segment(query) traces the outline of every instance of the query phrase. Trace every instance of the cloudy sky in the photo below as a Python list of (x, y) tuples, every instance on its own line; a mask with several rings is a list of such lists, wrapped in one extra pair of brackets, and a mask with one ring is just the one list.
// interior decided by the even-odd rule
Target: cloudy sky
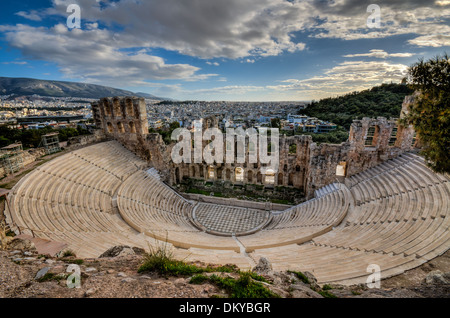
[[(389, 0), (151, 0), (23, 0), (19, 1), (0, 1), (0, 76), (74, 81), (98, 84), (179, 99), (212, 100), (309, 100), (344, 94), (348, 92), (366, 89), (384, 82), (400, 82), (409, 66), (422, 57), (426, 59), (450, 51), (450, 0)], [(72, 3), (80, 7), (81, 28), (69, 29), (67, 21), (72, 12), (66, 11)], [(376, 4), (380, 9), (380, 24), (376, 26), (375, 11), (367, 12), (370, 4)]]

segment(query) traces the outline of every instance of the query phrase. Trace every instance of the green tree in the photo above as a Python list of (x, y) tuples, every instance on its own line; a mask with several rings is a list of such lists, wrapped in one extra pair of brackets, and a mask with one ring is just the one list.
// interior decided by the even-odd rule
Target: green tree
[(271, 126), (272, 128), (276, 128), (280, 129), (281, 127), (281, 122), (279, 118), (274, 118), (272, 119), (271, 120)]
[(439, 173), (450, 173), (450, 58), (446, 53), (442, 56), (438, 56), (427, 61), (421, 60), (409, 68), (409, 83), (419, 94), (415, 102), (410, 108), (405, 120), (408, 123), (413, 125), (419, 138), (424, 145), (422, 152), (428, 162), (430, 168)]
[(298, 114), (306, 115), (312, 117), (316, 117), (323, 120), (332, 122), (349, 130), (353, 120), (365, 117), (375, 117), (398, 118), (400, 114), (403, 101), (406, 95), (411, 95), (414, 91), (406, 85), (394, 84), (383, 84), (361, 92), (355, 92), (335, 98), (328, 98), (318, 101), (313, 102), (305, 109), (300, 110)]

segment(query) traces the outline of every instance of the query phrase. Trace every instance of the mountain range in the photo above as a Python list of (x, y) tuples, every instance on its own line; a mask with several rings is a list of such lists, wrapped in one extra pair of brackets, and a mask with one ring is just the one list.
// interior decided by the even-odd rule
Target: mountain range
[(51, 97), (69, 97), (86, 98), (99, 99), (104, 97), (121, 96), (133, 96), (142, 97), (147, 99), (160, 100), (170, 100), (149, 94), (143, 93), (135, 93), (130, 91), (92, 84), (60, 81), (45, 80), (26, 78), (20, 78), (0, 77), (0, 95), (13, 95), (26, 96), (37, 95)]

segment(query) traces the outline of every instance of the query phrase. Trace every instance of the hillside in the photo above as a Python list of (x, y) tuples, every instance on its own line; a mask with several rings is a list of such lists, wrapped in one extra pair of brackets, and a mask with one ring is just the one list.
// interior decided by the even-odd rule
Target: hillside
[(318, 102), (314, 102), (304, 110), (302, 110), (298, 113), (329, 121), (349, 129), (354, 119), (361, 119), (364, 117), (369, 117), (374, 118), (378, 117), (395, 118), (399, 117), (405, 96), (413, 94), (413, 90), (407, 86), (398, 84), (384, 84), (365, 91), (352, 93), (341, 97), (324, 99)]
[(25, 78), (14, 78), (0, 77), (0, 95), (9, 95), (11, 94), (27, 96), (37, 94), (37, 95), (55, 97), (68, 97), (91, 98), (97, 99), (109, 96), (135, 96), (158, 100), (162, 100), (164, 99), (149, 94), (141, 93), (134, 93), (130, 91), (103, 86), (98, 85), (72, 82), (54, 81)]

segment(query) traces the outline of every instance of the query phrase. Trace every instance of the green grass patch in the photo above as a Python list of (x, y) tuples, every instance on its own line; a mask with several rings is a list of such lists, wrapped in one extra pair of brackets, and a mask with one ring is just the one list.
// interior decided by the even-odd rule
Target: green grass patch
[[(264, 277), (252, 272), (242, 272), (234, 265), (227, 265), (216, 267), (210, 266), (204, 267), (188, 264), (183, 261), (175, 260), (172, 253), (167, 249), (167, 244), (153, 248), (150, 247), (150, 252), (145, 254), (143, 264), (138, 268), (138, 273), (151, 272), (155, 272), (165, 277), (172, 276), (192, 276), (189, 283), (192, 284), (201, 284), (208, 282), (226, 291), (229, 296), (233, 298), (275, 298), (280, 297), (265, 287), (261, 282), (267, 282)], [(203, 274), (208, 272), (211, 273), (221, 272), (228, 273), (238, 273), (240, 278), (236, 279), (229, 277), (220, 277), (214, 274), (210, 278)]]
[(214, 272), (231, 273), (236, 273), (240, 271), (236, 265), (222, 265), (224, 266), (214, 267), (208, 266), (205, 268), (205, 272)]
[(185, 190), (186, 193), (195, 194), (197, 194), (209, 196), (210, 194), (210, 192), (208, 191), (192, 188)]
[(62, 260), (66, 263), (71, 264), (82, 265), (84, 262), (84, 260), (80, 259), (77, 259), (73, 260)]
[(335, 295), (330, 292), (326, 290), (318, 290), (317, 293), (318, 293), (324, 297), (325, 298), (338, 298)]
[(331, 285), (327, 284), (325, 284), (322, 288), (322, 290), (327, 291), (328, 290), (332, 290), (333, 289)]
[(310, 283), (309, 279), (301, 272), (291, 271), (287, 271), (290, 273), (295, 274), (298, 279), (299, 279), (304, 283), (309, 285)]
[(163, 246), (155, 249), (151, 249), (150, 252), (144, 255), (144, 261), (142, 265), (138, 268), (138, 273), (151, 272), (156, 272), (165, 277), (170, 276), (188, 276), (203, 273), (205, 270), (197, 266), (188, 264), (182, 261), (174, 260), (172, 253), (168, 251), (167, 246)]
[(271, 202), (277, 204), (290, 205), (294, 205), (293, 202), (289, 201), (290, 200), (276, 199), (272, 199)]
[(197, 274), (192, 277), (189, 282), (190, 284), (199, 285), (203, 284), (204, 282), (209, 281), (209, 278), (206, 276), (201, 274)]
[(52, 273), (48, 273), (46, 274), (37, 281), (41, 283), (43, 282), (54, 281), (60, 281), (67, 278), (70, 275), (66, 274), (60, 275), (62, 274), (57, 275)]
[(219, 288), (224, 289), (228, 293), (231, 298), (279, 298), (280, 296), (274, 293), (265, 287), (260, 283), (252, 280), (252, 275), (248, 272), (241, 272), (240, 277), (236, 279), (229, 277), (220, 277), (216, 275), (212, 275), (209, 280), (213, 284)]
[(76, 255), (73, 251), (69, 249), (69, 250), (64, 251), (63, 255), (61, 256), (64, 257), (75, 257)]
[(246, 272), (246, 274), (250, 275), (251, 278), (255, 280), (260, 282), (269, 283), (264, 277), (253, 272)]
[(195, 274), (203, 273), (204, 270), (194, 265), (189, 265), (184, 262), (166, 258), (161, 258), (157, 256), (153, 255), (149, 255), (145, 257), (145, 260), (138, 270), (138, 273), (149, 272), (156, 272), (164, 276), (187, 276)]
[[(263, 286), (260, 282), (267, 282), (264, 277), (252, 272), (242, 272), (234, 265), (228, 265), (217, 267), (208, 266), (204, 267), (188, 264), (183, 261), (175, 260), (172, 254), (165, 246), (156, 248), (150, 249), (150, 252), (145, 254), (143, 264), (138, 268), (138, 273), (151, 272), (155, 272), (165, 277), (172, 276), (192, 276), (190, 280), (190, 284), (201, 284), (208, 282), (222, 289), (226, 290), (230, 297), (235, 298), (275, 298), (279, 296)], [(213, 272), (238, 273), (240, 278), (236, 279), (229, 277), (222, 278), (214, 274), (210, 278), (202, 273)]]

